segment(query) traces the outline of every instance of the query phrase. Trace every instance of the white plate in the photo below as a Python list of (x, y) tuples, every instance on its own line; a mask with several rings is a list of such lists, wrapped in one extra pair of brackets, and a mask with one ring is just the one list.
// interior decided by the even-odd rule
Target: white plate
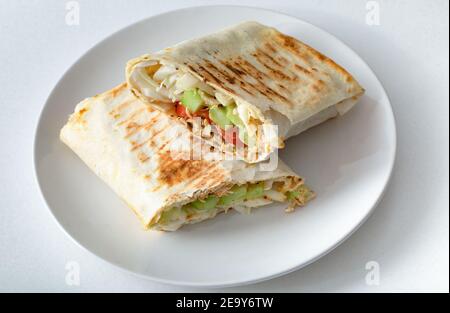
[[(43, 110), (37, 129), (35, 143), (35, 164), (38, 181), (47, 205), (62, 228), (80, 245), (101, 258), (124, 269), (161, 282), (197, 286), (227, 286), (244, 284), (272, 278), (299, 268), (319, 258), (337, 246), (362, 224), (377, 204), (388, 182), (394, 163), (396, 140), (394, 119), (388, 98), (379, 81), (363, 60), (344, 44), (331, 35), (314, 26), (292, 17), (266, 10), (244, 7), (217, 6), (184, 9), (152, 17), (119, 31), (98, 44), (78, 60), (64, 75), (51, 94)], [(130, 209), (65, 146), (58, 139), (59, 131), (76, 104), (84, 98), (107, 90), (124, 80), (124, 65), (128, 59), (149, 51), (155, 51), (183, 40), (212, 32), (245, 20), (256, 20), (275, 27), (306, 42), (334, 59), (353, 74), (368, 91), (358, 106), (344, 117), (326, 123), (290, 140), (281, 156), (292, 168), (302, 175), (318, 194), (318, 198), (306, 207), (291, 214), (284, 214), (280, 205), (259, 209), (249, 216), (232, 213), (220, 216), (213, 220), (185, 227), (174, 233), (145, 232)]]

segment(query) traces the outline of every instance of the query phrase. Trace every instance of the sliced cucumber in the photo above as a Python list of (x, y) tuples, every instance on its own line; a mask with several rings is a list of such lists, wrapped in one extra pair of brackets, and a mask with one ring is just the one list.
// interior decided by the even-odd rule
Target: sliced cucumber
[(264, 195), (264, 182), (260, 182), (258, 183), (249, 185), (247, 190), (246, 199), (249, 200), (260, 198)]
[(209, 111), (209, 115), (210, 119), (220, 127), (223, 129), (225, 129), (227, 125), (233, 125), (227, 116), (225, 107), (216, 106), (212, 106)]
[(189, 204), (185, 204), (182, 208), (182, 209), (187, 215), (192, 214), (194, 213), (195, 209), (192, 205), (192, 203), (187, 203)]
[(230, 105), (226, 107), (226, 115), (227, 117), (232, 123), (240, 128), (244, 128), (245, 126), (243, 122), (239, 116), (237, 115), (239, 114), (234, 113), (234, 111), (236, 107), (236, 105)]
[(203, 200), (197, 200), (193, 202), (192, 201), (192, 205), (195, 209), (200, 210), (209, 210), (215, 208), (218, 202), (219, 202), (219, 198), (216, 196), (209, 196), (209, 197)]
[(180, 218), (182, 218), (185, 213), (181, 208), (173, 208), (163, 212), (160, 217), (159, 222), (161, 224), (167, 224), (174, 220), (176, 220)]
[(185, 91), (181, 99), (181, 103), (192, 113), (194, 113), (201, 109), (205, 104), (202, 98), (199, 93), (198, 89), (191, 89)]
[(241, 186), (235, 186), (231, 189), (229, 194), (222, 196), (219, 200), (218, 205), (226, 206), (231, 205), (236, 202), (245, 199), (247, 192), (247, 185), (243, 185)]
[(231, 123), (239, 128), (239, 138), (243, 143), (248, 144), (248, 134), (244, 124), (242, 120), (239, 116), (238, 114), (234, 113), (236, 106), (235, 104), (226, 107), (226, 113), (227, 117), (231, 122)]

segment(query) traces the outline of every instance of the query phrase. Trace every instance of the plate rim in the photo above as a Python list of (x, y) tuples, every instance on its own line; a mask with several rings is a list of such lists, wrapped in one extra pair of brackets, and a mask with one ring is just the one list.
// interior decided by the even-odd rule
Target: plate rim
[[(85, 251), (113, 267), (137, 277), (147, 280), (174, 286), (182, 286), (198, 288), (206, 287), (211, 288), (233, 287), (254, 284), (283, 276), (303, 268), (313, 263), (331, 252), (338, 247), (356, 232), (371, 216), (384, 196), (390, 184), (394, 169), (397, 157), (397, 131), (396, 120), (390, 99), (382, 83), (373, 70), (361, 56), (357, 53), (348, 45), (344, 41), (320, 27), (293, 15), (275, 10), (261, 7), (242, 5), (226, 5), (218, 4), (216, 5), (208, 5), (188, 6), (151, 15), (132, 23), (109, 34), (105, 37), (97, 42), (80, 55), (63, 73), (58, 80), (47, 97), (44, 104), (41, 109), (36, 123), (34, 128), (33, 153), (33, 168), (35, 182), (37, 185), (41, 199), (47, 208), (47, 211), (52, 217), (58, 226), (74, 243)], [(389, 115), (392, 121), (392, 140), (393, 148), (390, 156), (389, 171), (383, 183), (384, 185), (376, 200), (367, 213), (356, 226), (349, 230), (346, 234), (327, 249), (316, 255), (309, 260), (292, 267), (253, 279), (218, 282), (217, 281), (205, 282), (195, 282), (182, 280), (166, 279), (136, 272), (101, 256), (85, 246), (70, 234), (62, 225), (51, 208), (43, 191), (37, 168), (37, 151), (38, 135), (42, 125), (42, 120), (49, 101), (53, 96), (63, 80), (79, 61), (100, 45), (111, 38), (124, 31), (138, 24), (143, 23), (150, 19), (183, 11), (194, 10), (203, 8), (224, 8), (247, 9), (266, 12), (291, 18), (325, 33), (354, 54), (365, 67), (376, 79), (386, 100)]]

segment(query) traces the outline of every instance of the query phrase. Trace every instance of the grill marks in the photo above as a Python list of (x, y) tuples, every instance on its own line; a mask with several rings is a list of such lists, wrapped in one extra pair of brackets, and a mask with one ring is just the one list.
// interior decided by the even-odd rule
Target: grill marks
[[(186, 160), (176, 157), (174, 159), (170, 152), (168, 152), (159, 154), (159, 166), (160, 174), (158, 179), (161, 183), (170, 187), (185, 182), (190, 182), (190, 185), (199, 185), (195, 182), (199, 177), (201, 182), (204, 182), (203, 186), (198, 186), (204, 188), (208, 188), (207, 182), (216, 182), (222, 180), (224, 176), (223, 170), (218, 165), (218, 163), (201, 160)], [(207, 181), (203, 180), (207, 176)]]
[(277, 49), (272, 46), (269, 42), (265, 42), (267, 43), (264, 43), (265, 48), (270, 52), (273, 54), (276, 54), (277, 53)]
[(122, 102), (121, 104), (116, 107), (111, 111), (108, 113), (116, 119), (120, 117), (122, 112), (123, 111), (132, 104), (135, 100), (133, 99), (134, 100), (130, 100)]
[(269, 60), (269, 62), (270, 62), (281, 68), (284, 66), (273, 57), (261, 49), (257, 49), (256, 53), (251, 54), (261, 63), (264, 64), (265, 62), (265, 60)]
[[(126, 106), (119, 105), (108, 113), (114, 118), (115, 115), (120, 114), (124, 120), (114, 122), (124, 133), (124, 138), (130, 143), (131, 147), (130, 151), (134, 154), (139, 162), (143, 164), (152, 159), (158, 162), (157, 170), (160, 173), (156, 174), (151, 172), (144, 175), (144, 179), (149, 180), (156, 176), (160, 183), (153, 191), (156, 191), (165, 186), (171, 187), (182, 183), (186, 184), (184, 188), (203, 189), (217, 184), (225, 179), (225, 173), (218, 163), (213, 161), (197, 160), (193, 160), (192, 155), (182, 155), (176, 156), (171, 151), (167, 149), (173, 142), (172, 125), (169, 123), (163, 123), (161, 127), (158, 127), (158, 121), (167, 121), (167, 116), (160, 112), (145, 106), (139, 106), (135, 109), (129, 112), (123, 110)], [(151, 147), (151, 151), (158, 151), (158, 153), (146, 152), (145, 147)], [(187, 134), (186, 140), (192, 141), (192, 134)], [(139, 136), (139, 140), (134, 138)]]
[(143, 163), (145, 163), (148, 159), (149, 161), (149, 156), (148, 156), (144, 153), (143, 152), (139, 152), (138, 155), (138, 159)]
[(156, 117), (152, 117), (149, 122), (143, 124), (139, 124), (135, 122), (131, 122), (126, 126), (127, 132), (125, 138), (128, 138), (134, 135), (140, 130), (143, 128), (147, 130), (151, 128), (157, 121), (158, 120), (158, 116), (154, 116)]
[(131, 151), (134, 151), (139, 149), (145, 145), (145, 144), (150, 143), (152, 142), (151, 137), (139, 143), (135, 142), (132, 142), (132, 146)]
[[(283, 64), (288, 61), (282, 57), (276, 58), (271, 56), (272, 52), (275, 48), (269, 44), (265, 47), (270, 51), (259, 49), (253, 54), (251, 60), (247, 60), (240, 56), (229, 59), (221, 59), (218, 53), (204, 52), (209, 57), (197, 61), (187, 62), (183, 63), (192, 71), (202, 77), (208, 82), (234, 94), (239, 91), (243, 91), (252, 96), (257, 96), (261, 94), (275, 102), (281, 102), (292, 105), (289, 99), (290, 93), (289, 89), (283, 86), (282, 82), (290, 82), (298, 79), (293, 72), (287, 70)], [(274, 84), (273, 81), (280, 82)]]
[(280, 70), (273, 67), (265, 62), (264, 61), (260, 55), (256, 54), (253, 55), (257, 58), (257, 59), (269, 72), (271, 76), (274, 76), (280, 79), (281, 80), (285, 80), (287, 81), (294, 80), (294, 78), (292, 78), (288, 75), (287, 75)]
[[(274, 37), (277, 43), (281, 49), (286, 49), (300, 60), (305, 62), (306, 64), (310, 64), (314, 62), (325, 64), (330, 68), (334, 70), (344, 77), (345, 81), (349, 83), (354, 82), (354, 78), (343, 68), (332, 60), (321, 53), (317, 51), (311, 47), (305, 44), (300, 45), (300, 44), (295, 38), (279, 33)], [(311, 69), (317, 73), (317, 69), (313, 68)]]
[[(125, 134), (124, 138), (128, 139), (139, 133), (143, 129), (148, 132), (149, 130), (153, 129), (155, 124), (160, 118), (161, 113), (153, 110), (147, 107), (143, 107), (129, 113), (128, 117), (118, 123), (117, 125), (125, 128)], [(141, 147), (146, 143), (150, 141), (148, 139), (140, 143), (132, 142), (132, 147), (131, 152)], [(167, 129), (162, 127), (162, 129), (155, 131), (150, 134), (150, 138), (154, 139), (161, 133)], [(143, 113), (147, 113), (149, 116), (142, 117)], [(140, 121), (141, 118), (147, 121)], [(115, 113), (116, 115), (121, 113)]]
[(123, 126), (123, 125), (131, 123), (139, 117), (139, 115), (143, 113), (146, 109), (144, 108), (140, 108), (140, 109), (133, 111), (127, 118), (122, 121), (118, 123), (118, 126)]
[(170, 136), (164, 136), (169, 129), (169, 125), (163, 127), (157, 130), (152, 130), (154, 123), (147, 123), (149, 124), (142, 125), (139, 129), (144, 129), (146, 134), (148, 134), (147, 138), (140, 142), (136, 142), (132, 143), (131, 151), (135, 151), (143, 147), (148, 144), (148, 146), (154, 149), (160, 150), (164, 150), (168, 144), (171, 139)]
[(286, 94), (290, 94), (292, 87), (286, 88), (282, 81), (293, 82), (301, 88), (308, 88), (312, 93), (311, 97), (317, 97), (318, 94), (325, 92), (329, 88), (327, 82), (331, 80), (330, 75), (327, 71), (321, 71), (317, 69), (316, 64), (327, 64), (345, 77), (346, 80), (349, 84), (354, 78), (333, 61), (319, 52), (289, 36), (284, 35), (280, 33), (276, 33), (271, 42), (262, 43), (265, 50), (257, 49), (253, 56), (270, 71), (273, 68), (272, 74), (278, 79), (277, 86), (279, 90), (283, 90)]
[(85, 121), (84, 116), (89, 110), (90, 109), (86, 106), (71, 116), (70, 121), (71, 119), (71, 123), (82, 125), (86, 125), (86, 119)]
[[(127, 98), (123, 99), (119, 91), (107, 112), (108, 122), (112, 128), (112, 134), (120, 136), (120, 140), (129, 144), (131, 152), (125, 152), (138, 162), (141, 171), (145, 171), (141, 177), (149, 186), (149, 192), (172, 187), (181, 194), (184, 190), (192, 192), (211, 188), (216, 188), (228, 179), (228, 173), (218, 161), (197, 160), (193, 159), (191, 149), (187, 154), (183, 147), (177, 156), (170, 148), (178, 149), (171, 144), (176, 144), (175, 138), (180, 139), (185, 143), (190, 142), (190, 148), (193, 140), (193, 134), (186, 131), (177, 120), (169, 117), (165, 114), (149, 107), (138, 100)], [(87, 110), (82, 110), (81, 115), (86, 114)]]
[(221, 80), (208, 70), (204, 67), (200, 65), (198, 68), (203, 74), (204, 75), (205, 75), (207, 79), (216, 83), (222, 86), (222, 84)]
[[(280, 93), (269, 86), (269, 82), (274, 81), (288, 81), (294, 79), (285, 74), (279, 70), (274, 68), (270, 66), (266, 63), (259, 59), (255, 57), (256, 60), (267, 69), (269, 70), (267, 73), (259, 69), (248, 61), (242, 58), (243, 57), (238, 57), (236, 63), (247, 71), (248, 74), (258, 82), (251, 86), (258, 92), (264, 95), (270, 99), (278, 102), (280, 100), (287, 104), (292, 104), (288, 98)], [(255, 55), (259, 55), (256, 52)], [(276, 80), (273, 76), (275, 76)]]
[(111, 90), (110, 93), (111, 97), (114, 98), (121, 92), (125, 89), (126, 89), (127, 85), (128, 84), (124, 83), (120, 85)]
[(317, 93), (319, 93), (323, 91), (326, 87), (326, 85), (323, 81), (319, 79), (320, 80), (318, 80), (312, 84), (311, 83), (311, 88)]
[(204, 60), (207, 67), (209, 68), (220, 77), (225, 80), (229, 83), (231, 84), (235, 84), (237, 78), (234, 76), (228, 75), (230, 74), (226, 72), (228, 71), (222, 71), (217, 68), (214, 64), (206, 60)]
[(247, 74), (246, 73), (246, 72), (236, 67), (235, 67), (228, 62), (221, 60), (218, 61), (223, 65), (231, 72), (239, 76)]
[(219, 168), (217, 163), (213, 162), (205, 162), (210, 164), (206, 166), (206, 167), (198, 171), (192, 175), (187, 186), (196, 189), (201, 189), (208, 188), (219, 182), (223, 181), (225, 177), (223, 170)]
[[(108, 114), (115, 120), (116, 127), (123, 130), (125, 139), (130, 143), (131, 147), (130, 151), (134, 153), (139, 161), (143, 163), (147, 162), (151, 157), (146, 154), (142, 149), (147, 145), (153, 149), (162, 150), (167, 146), (170, 140), (172, 140), (170, 136), (163, 136), (171, 129), (168, 124), (157, 129), (157, 123), (165, 118), (162, 113), (144, 105), (140, 105), (135, 109), (130, 112), (126, 112), (126, 109), (133, 104), (140, 103), (138, 100), (133, 99), (124, 102), (113, 108)], [(147, 138), (138, 140), (134, 139), (135, 136), (142, 136), (144, 133)], [(121, 116), (123, 120), (116, 120)]]
[(308, 76), (313, 74), (310, 72), (312, 71), (310, 71), (307, 69), (303, 67), (298, 64), (294, 64), (295, 69), (300, 72)]

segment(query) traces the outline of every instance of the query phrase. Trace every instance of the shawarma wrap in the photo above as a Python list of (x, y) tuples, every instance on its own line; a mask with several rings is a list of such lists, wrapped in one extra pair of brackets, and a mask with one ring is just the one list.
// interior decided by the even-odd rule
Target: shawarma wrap
[(185, 224), (199, 222), (213, 217), (232, 208), (242, 212), (247, 212), (252, 208), (261, 206), (274, 202), (286, 202), (287, 211), (292, 211), (295, 207), (305, 205), (314, 195), (304, 184), (302, 179), (279, 160), (277, 166), (270, 171), (262, 170), (261, 164), (249, 164), (242, 161), (216, 158), (223, 153), (218, 152), (208, 145), (200, 147), (205, 151), (201, 158), (193, 158), (196, 140), (183, 122), (149, 106), (133, 96), (127, 88), (125, 83), (107, 92), (85, 100), (77, 105), (75, 111), (61, 131), (60, 138), (66, 144), (133, 209), (146, 228), (160, 230), (173, 231)]
[[(251, 146), (260, 152), (253, 158), (244, 158), (248, 162), (257, 162), (263, 160), (275, 149), (284, 147), (284, 140), (333, 117), (344, 114), (352, 108), (365, 91), (348, 72), (332, 60), (309, 46), (294, 38), (281, 33), (275, 29), (255, 22), (245, 22), (233, 27), (196, 39), (186, 41), (156, 53), (144, 55), (129, 61), (126, 70), (127, 83), (134, 94), (144, 101), (158, 109), (188, 120), (193, 116), (203, 117), (203, 127), (208, 127), (211, 123), (217, 125), (222, 129), (226, 129), (226, 125), (233, 125), (239, 129), (238, 138), (246, 144), (253, 142)], [(236, 144), (232, 139), (229, 144)]]

